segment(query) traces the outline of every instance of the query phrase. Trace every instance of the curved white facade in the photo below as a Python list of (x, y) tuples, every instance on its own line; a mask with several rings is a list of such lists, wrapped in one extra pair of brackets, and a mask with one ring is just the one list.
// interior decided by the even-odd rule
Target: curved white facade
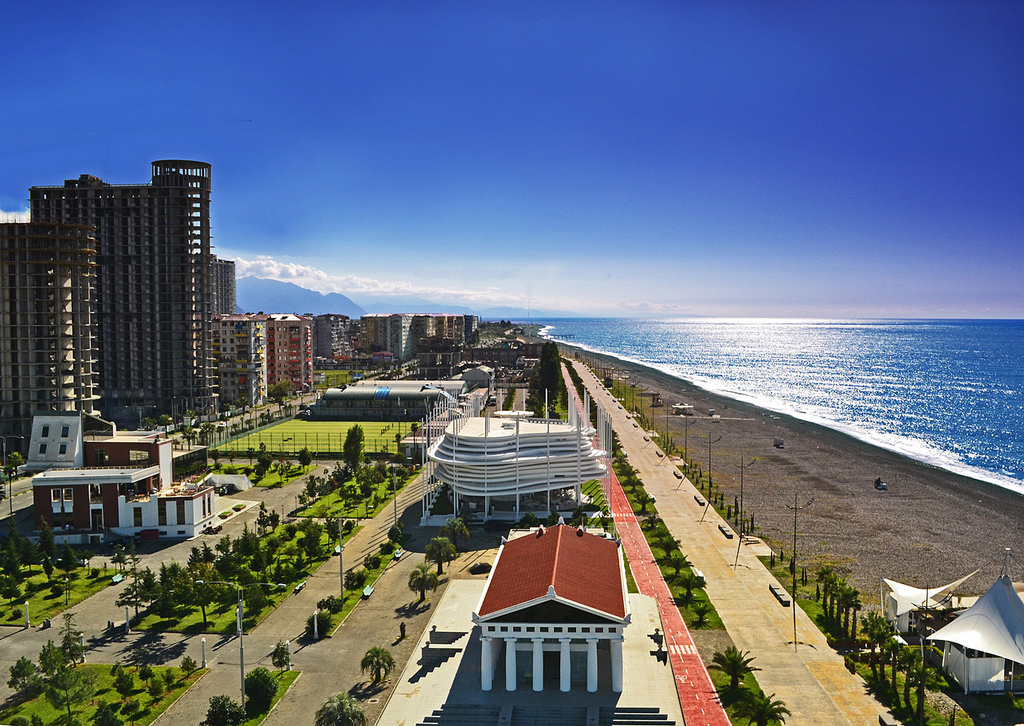
[(606, 468), (601, 459), (606, 452), (594, 449), (591, 443), (594, 430), (588, 427), (580, 430), (567, 423), (537, 419), (513, 421), (475, 417), (449, 425), (442, 436), (428, 449), (428, 457), (436, 465), (435, 476), (450, 486), (459, 497), (500, 497), (541, 493), (576, 487), (584, 481), (605, 476)]

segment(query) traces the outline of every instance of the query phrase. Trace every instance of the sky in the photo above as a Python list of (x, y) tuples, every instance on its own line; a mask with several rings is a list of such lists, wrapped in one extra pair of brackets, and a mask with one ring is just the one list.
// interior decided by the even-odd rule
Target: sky
[(272, 278), (351, 297), (403, 294), (476, 309), (509, 306), (576, 315), (845, 317), (1024, 318), (1024, 2), (925, 1), (491, 2), (56, 2), (6, 5), (0, 49), (0, 219), (24, 217), (29, 188), (92, 173), (111, 183), (145, 183), (154, 159), (193, 159), (212, 163), (212, 228), (217, 256), (236, 260), (238, 274)]

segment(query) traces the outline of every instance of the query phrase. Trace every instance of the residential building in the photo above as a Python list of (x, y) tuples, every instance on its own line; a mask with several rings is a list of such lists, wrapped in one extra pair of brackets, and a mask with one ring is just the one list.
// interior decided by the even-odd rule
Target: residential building
[(96, 276), (93, 304), (97, 350), (99, 406), (105, 417), (126, 427), (137, 426), (142, 417), (168, 413), (178, 416), (188, 409), (203, 415), (217, 410), (216, 374), (213, 365), (211, 316), (212, 310), (210, 227), (211, 166), (207, 163), (181, 160), (153, 161), (151, 181), (139, 184), (110, 184), (86, 173), (59, 186), (34, 186), (29, 190), (32, 222), (87, 225), (95, 228)]
[(267, 315), (251, 314), (213, 315), (213, 350), (219, 377), (220, 399), (224, 407), (235, 405), (254, 406), (263, 403), (267, 392)]
[(212, 297), (211, 314), (236, 314), (236, 291), (235, 262), (231, 260), (223, 260), (212, 255), (212, 280), (211, 285)]
[(38, 410), (92, 413), (97, 396), (96, 352), (93, 300), (96, 269), (96, 242), (93, 228), (81, 225), (42, 223), (0, 223), (0, 435), (13, 441), (19, 436), (27, 441), (31, 431), (32, 417)]
[(353, 338), (358, 332), (358, 321), (352, 320), (349, 316), (338, 314), (322, 314), (313, 317), (313, 353), (314, 359), (332, 360), (338, 357), (350, 358), (354, 352)]
[(293, 383), (296, 391), (306, 391), (311, 389), (313, 384), (312, 352), (312, 317), (289, 314), (272, 314), (267, 316), (267, 377), (268, 387), (287, 380)]

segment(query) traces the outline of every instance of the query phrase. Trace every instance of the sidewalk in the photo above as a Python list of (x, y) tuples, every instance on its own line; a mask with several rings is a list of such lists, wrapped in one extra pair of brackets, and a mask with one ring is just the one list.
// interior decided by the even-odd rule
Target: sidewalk
[(737, 648), (754, 657), (754, 665), (762, 669), (755, 674), (763, 690), (784, 702), (792, 714), (786, 721), (787, 726), (875, 726), (885, 710), (868, 692), (864, 680), (846, 670), (842, 658), (829, 647), (825, 638), (801, 608), (796, 607), (797, 643), (793, 641), (793, 608), (783, 607), (767, 588), (777, 582), (751, 551), (741, 546), (736, 569), (737, 539), (726, 539), (718, 525), (732, 529), (711, 509), (700, 523), (704, 510), (693, 498), (699, 493), (687, 479), (676, 480), (671, 463), (656, 453), (656, 445), (644, 440), (645, 432), (626, 418), (628, 414), (583, 364), (573, 363), (592, 396), (609, 412), (622, 447), (649, 493), (656, 497), (658, 513), (675, 536), (681, 541), (684, 553), (707, 579), (707, 592)]

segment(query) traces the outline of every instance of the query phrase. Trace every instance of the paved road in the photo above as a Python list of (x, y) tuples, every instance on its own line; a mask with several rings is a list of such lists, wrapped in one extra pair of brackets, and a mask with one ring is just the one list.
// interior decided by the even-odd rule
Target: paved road
[(681, 541), (684, 553), (707, 578), (707, 592), (737, 648), (755, 657), (754, 664), (762, 669), (756, 675), (761, 688), (782, 700), (793, 714), (786, 719), (787, 726), (818, 726), (825, 724), (840, 726), (875, 726), (884, 710), (869, 693), (862, 679), (846, 671), (841, 657), (828, 646), (824, 636), (799, 607), (795, 608), (798, 640), (794, 647), (793, 609), (781, 606), (767, 588), (777, 582), (749, 549), (739, 547), (737, 567), (737, 539), (727, 539), (719, 529), (719, 524), (731, 529), (712, 509), (701, 522), (703, 510), (693, 498), (699, 493), (687, 479), (676, 480), (672, 466), (652, 442), (644, 441), (644, 430), (634, 427), (627, 413), (584, 365), (573, 362), (589, 391), (612, 414), (613, 426), (632, 466), (637, 470), (648, 492), (656, 497), (658, 513), (675, 536)]

